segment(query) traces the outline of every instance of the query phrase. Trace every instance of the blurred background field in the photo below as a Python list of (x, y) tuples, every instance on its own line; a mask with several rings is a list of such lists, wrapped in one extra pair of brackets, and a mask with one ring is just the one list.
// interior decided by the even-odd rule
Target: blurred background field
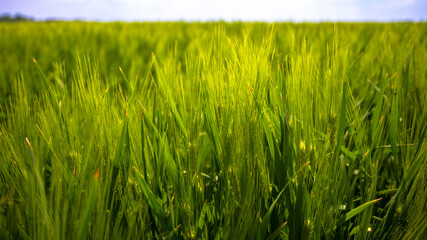
[[(78, 54), (87, 55), (97, 60), (101, 74), (110, 78), (116, 78), (121, 76), (118, 70), (118, 66), (125, 68), (128, 74), (135, 77), (138, 70), (143, 71), (151, 59), (152, 52), (162, 59), (175, 52), (175, 56), (183, 65), (186, 54), (193, 54), (199, 50), (208, 39), (212, 38), (216, 23), (196, 23), (174, 22), (144, 23), (95, 23), (73, 22), (19, 23), (10, 24), (4, 23), (0, 24), (1, 35), (0, 44), (1, 69), (0, 73), (1, 93), (0, 101), (4, 103), (4, 97), (11, 91), (7, 89), (11, 80), (22, 71), (29, 81), (32, 87), (37, 88), (37, 71), (34, 67), (32, 59), (37, 59), (41, 67), (49, 73), (53, 72), (55, 65), (60, 64), (65, 70), (66, 77), (71, 78)], [(363, 80), (367, 78), (373, 78), (371, 74), (379, 73), (379, 68), (390, 74), (401, 71), (410, 54), (417, 55), (422, 55), (425, 49), (426, 23), (393, 23), (389, 24), (373, 23), (338, 23), (341, 47), (348, 47), (350, 60), (356, 59), (360, 53), (365, 52), (363, 60), (352, 78)], [(312, 24), (308, 23), (284, 23), (275, 25), (276, 33), (274, 37), (275, 49), (273, 63), (282, 63), (286, 55), (301, 51), (300, 45), (304, 39), (310, 46), (310, 52), (319, 56), (325, 55), (327, 43), (331, 43), (333, 36), (333, 24), (325, 23)], [(250, 23), (238, 22), (234, 23), (223, 24), (225, 34), (233, 38), (241, 38), (245, 33), (251, 41), (259, 41), (264, 35), (263, 30), (270, 24), (262, 23)], [(422, 72), (412, 71), (423, 77)], [(362, 73), (362, 69), (367, 70)]]

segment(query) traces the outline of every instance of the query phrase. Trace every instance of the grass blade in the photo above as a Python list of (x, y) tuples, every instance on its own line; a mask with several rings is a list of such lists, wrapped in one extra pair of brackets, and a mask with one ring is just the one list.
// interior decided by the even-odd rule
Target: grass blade
[(381, 198), (379, 198), (365, 203), (351, 210), (341, 217), (339, 221), (337, 223), (335, 227), (335, 229), (343, 224), (347, 221), (356, 216), (377, 202), (381, 200)]
[(153, 193), (149, 187), (147, 183), (138, 170), (135, 168), (136, 175), (141, 187), (143, 193), (146, 198), (147, 198), (150, 208), (153, 212), (157, 218), (160, 223), (160, 225), (166, 227), (167, 229), (169, 225), (167, 221), (167, 216), (162, 207), (161, 199), (157, 198)]
[(391, 111), (390, 128), (390, 136), (392, 152), (395, 159), (397, 162), (397, 133), (398, 113), (398, 99), (397, 94), (394, 94)]
[(77, 237), (78, 240), (82, 240), (87, 239), (90, 219), (91, 219), (92, 213), (95, 207), (95, 203), (97, 195), (98, 189), (98, 185), (99, 171), (97, 171), (93, 180), (91, 188), (89, 192), (89, 196), (87, 202), (85, 210), (80, 222)]

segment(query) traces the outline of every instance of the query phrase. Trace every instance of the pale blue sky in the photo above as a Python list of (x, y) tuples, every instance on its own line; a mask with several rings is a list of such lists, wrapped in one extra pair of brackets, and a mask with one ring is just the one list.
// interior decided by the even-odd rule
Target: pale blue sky
[(272, 21), (393, 21), (410, 20), (414, 21), (427, 20), (427, 0), (280, 0), (263, 0), (259, 1), (249, 0), (37, 0), (0, 0), (0, 13), (8, 13), (13, 15), (19, 13), (41, 20), (49, 18), (53, 18), (69, 20), (74, 19), (106, 21), (122, 20), (127, 21), (138, 21), (175, 20), (198, 21), (215, 20)]

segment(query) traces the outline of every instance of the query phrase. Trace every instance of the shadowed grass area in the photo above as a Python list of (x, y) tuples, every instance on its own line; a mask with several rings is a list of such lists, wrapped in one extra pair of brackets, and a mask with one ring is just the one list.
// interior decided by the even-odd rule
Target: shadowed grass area
[(362, 239), (423, 239), (427, 237), (427, 186), (426, 181), (427, 133), (427, 29), (425, 23), (338, 23), (303, 24), (229, 23), (87, 23), (53, 22), (49, 23), (0, 23), (0, 56), (0, 238), (9, 239)]

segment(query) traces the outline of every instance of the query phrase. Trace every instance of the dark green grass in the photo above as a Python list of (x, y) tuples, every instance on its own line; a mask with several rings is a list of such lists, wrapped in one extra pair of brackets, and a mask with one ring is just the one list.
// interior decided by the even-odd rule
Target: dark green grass
[(0, 23), (0, 111), (0, 238), (11, 239), (383, 239), (423, 239), (427, 237), (427, 186), (426, 182), (427, 130), (427, 29), (425, 23), (292, 24), (234, 23), (53, 23)]

